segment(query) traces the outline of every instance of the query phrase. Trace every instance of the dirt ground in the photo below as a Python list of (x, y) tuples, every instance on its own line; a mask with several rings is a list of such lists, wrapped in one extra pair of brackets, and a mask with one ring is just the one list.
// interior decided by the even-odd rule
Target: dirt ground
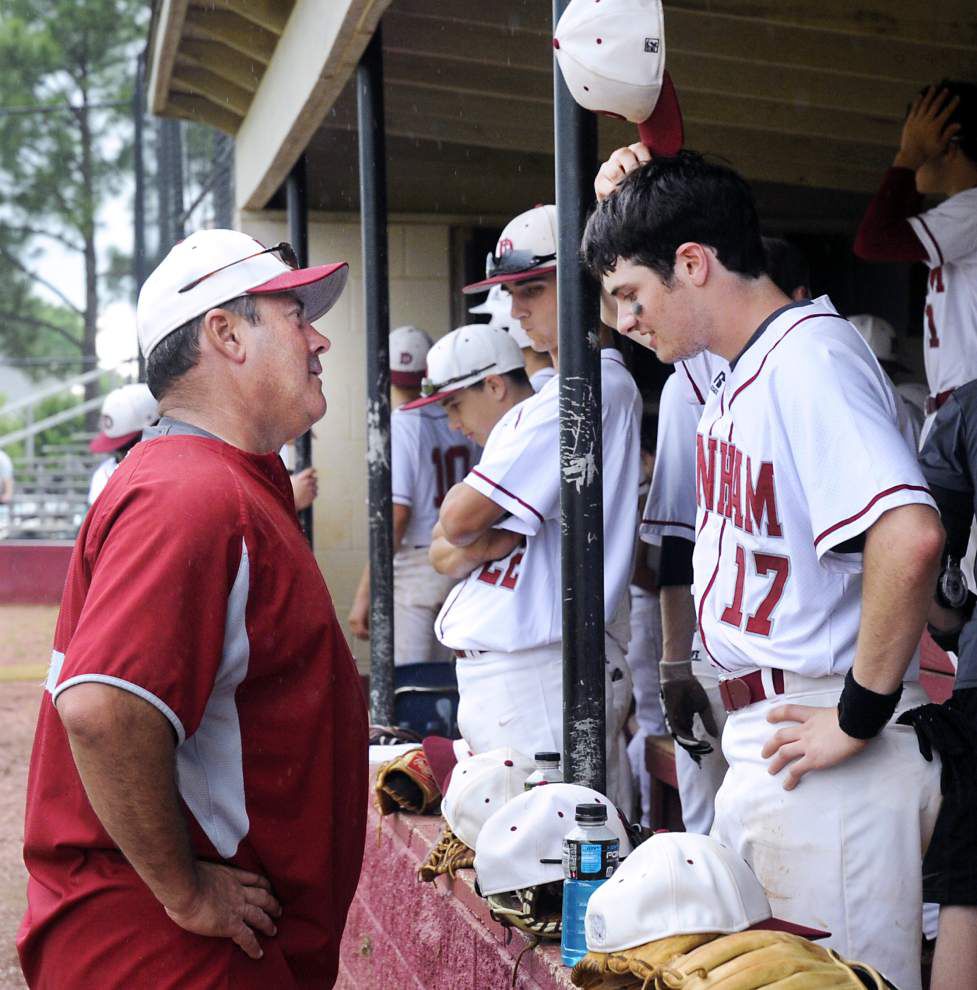
[(22, 859), (24, 801), (28, 762), (37, 712), (50, 653), (57, 610), (55, 606), (22, 606), (0, 605), (0, 990), (21, 990), (24, 986), (14, 947), (14, 938), (24, 910), (26, 875)]

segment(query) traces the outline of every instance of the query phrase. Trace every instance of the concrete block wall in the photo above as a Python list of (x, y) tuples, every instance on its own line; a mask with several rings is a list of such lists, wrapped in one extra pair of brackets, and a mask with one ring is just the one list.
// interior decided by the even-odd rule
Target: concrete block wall
[[(332, 346), (324, 359), (323, 388), (328, 404), (327, 414), (314, 428), (313, 458), (319, 474), (319, 494), (314, 507), (315, 551), (361, 671), (368, 667), (369, 644), (351, 638), (345, 622), (367, 553), (365, 430), (366, 388), (361, 241), (358, 219), (312, 214), (309, 226), (309, 251), (312, 264), (346, 259), (351, 266), (348, 286), (335, 308), (316, 325), (330, 338)], [(449, 224), (396, 219), (389, 225), (389, 267), (392, 328), (409, 322), (428, 331), (435, 339), (450, 331)], [(284, 212), (241, 213), (238, 227), (269, 245), (288, 238), (287, 220)]]

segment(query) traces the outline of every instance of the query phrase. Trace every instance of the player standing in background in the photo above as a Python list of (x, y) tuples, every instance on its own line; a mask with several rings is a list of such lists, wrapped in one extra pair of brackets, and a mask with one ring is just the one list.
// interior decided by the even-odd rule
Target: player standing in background
[(95, 501), (122, 460), (131, 448), (141, 440), (143, 429), (155, 423), (159, 416), (158, 403), (146, 384), (138, 383), (119, 387), (108, 393), (103, 401), (100, 414), (100, 431), (89, 444), (90, 452), (111, 454), (96, 467), (91, 479), (88, 500), (89, 506)]
[(522, 351), (527, 375), (534, 392), (538, 392), (542, 387), (556, 372), (548, 352), (536, 350), (518, 321), (512, 318), (510, 299), (501, 285), (494, 285), (489, 290), (488, 296), (484, 302), (469, 309), (472, 314), (490, 314), (489, 325), (506, 330), (514, 339)]
[[(559, 376), (555, 376), (496, 429), (476, 469), (447, 496), (440, 515), (444, 536), (454, 547), (463, 548), (497, 526), (526, 536), (525, 558), (485, 572), (471, 576), (447, 600), (437, 623), (440, 640), (466, 655), (457, 665), (460, 686), (467, 677), (505, 686), (496, 696), (500, 704), (512, 695), (511, 685), (524, 669), (531, 670), (538, 686), (518, 702), (536, 715), (536, 750), (562, 750), (562, 621), (560, 565)], [(622, 731), (631, 702), (631, 680), (624, 657), (629, 635), (627, 590), (633, 563), (640, 453), (640, 396), (619, 352), (609, 348), (601, 351), (604, 515), (604, 603), (606, 662), (608, 796), (621, 808), (631, 808), (633, 789)], [(556, 275), (556, 207), (544, 204), (517, 216), (505, 227), (486, 267), (486, 280), (464, 287), (467, 294), (501, 284), (510, 295), (512, 319), (518, 320), (536, 349), (548, 352), (559, 369)], [(495, 710), (488, 738), (504, 735), (506, 712)], [(507, 621), (487, 621), (496, 609)], [(532, 747), (498, 741), (532, 753)]]
[[(977, 377), (977, 84), (945, 80), (927, 89), (913, 102), (903, 127), (900, 147), (860, 225), (854, 244), (855, 254), (868, 261), (923, 262), (930, 268), (923, 326), (924, 363), (929, 390), (928, 413), (935, 413), (955, 388)], [(947, 197), (936, 207), (921, 213), (924, 194)]]
[[(437, 404), (405, 410), (404, 406), (418, 398), (432, 341), (426, 332), (410, 325), (392, 330), (389, 339), (391, 379), (391, 472), (394, 542), (394, 665), (422, 662), (447, 662), (452, 654), (439, 644), (433, 633), (434, 620), (454, 582), (433, 570), (427, 558), (432, 534), (445, 493), (466, 475), (478, 458), (478, 444), (451, 427), (446, 414)], [(348, 620), (353, 634), (364, 641), (369, 637), (370, 579), (368, 562), (364, 568)]]
[(722, 674), (721, 693), (728, 713), (722, 746), (730, 767), (717, 797), (713, 835), (751, 863), (779, 917), (809, 920), (831, 932), (830, 947), (878, 966), (902, 990), (920, 988), (921, 851), (927, 846), (940, 801), (938, 766), (922, 760), (913, 733), (888, 723), (895, 712), (926, 700), (917, 680), (917, 651), (942, 550), (943, 532), (915, 458), (898, 428), (895, 396), (865, 342), (825, 297), (795, 303), (767, 277), (757, 215), (750, 188), (734, 171), (687, 152), (640, 166), (631, 149), (620, 149), (602, 166), (598, 180), (619, 188), (599, 205), (588, 223), (584, 241), (585, 260), (617, 302), (619, 328), (645, 334), (662, 361), (676, 362), (708, 349), (731, 365), (707, 396), (696, 439), (697, 531), (693, 562), (697, 616), (703, 649)]

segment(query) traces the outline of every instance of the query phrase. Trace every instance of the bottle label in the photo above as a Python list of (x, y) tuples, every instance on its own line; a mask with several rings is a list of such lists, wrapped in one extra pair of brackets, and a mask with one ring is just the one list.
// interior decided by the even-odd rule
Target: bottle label
[(579, 855), (580, 869), (581, 873), (593, 874), (601, 873), (602, 861), (602, 845), (595, 843), (583, 843), (579, 847), (580, 851)]
[(583, 842), (565, 839), (563, 851), (564, 876), (568, 879), (607, 879), (613, 874), (619, 864), (619, 842), (616, 838), (594, 842)]

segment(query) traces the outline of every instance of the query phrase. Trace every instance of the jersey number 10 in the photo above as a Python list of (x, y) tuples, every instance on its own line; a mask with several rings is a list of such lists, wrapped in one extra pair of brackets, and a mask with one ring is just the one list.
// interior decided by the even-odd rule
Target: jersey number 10
[[(766, 637), (770, 635), (772, 624), (772, 615), (782, 596), (789, 574), (789, 558), (755, 551), (753, 553), (756, 575), (762, 577), (773, 573), (773, 579), (767, 594), (754, 614), (747, 618), (744, 632)], [(732, 603), (724, 609), (720, 620), (739, 629), (743, 622), (743, 603), (745, 576), (745, 551), (742, 545), (737, 545), (735, 557), (736, 565), (736, 581)]]
[(434, 502), (435, 509), (440, 507), (449, 489), (463, 479), (470, 472), (471, 462), (471, 453), (469, 447), (458, 445), (443, 450), (437, 447), (432, 449), (432, 459), (436, 475), (436, 486), (437, 490)]

